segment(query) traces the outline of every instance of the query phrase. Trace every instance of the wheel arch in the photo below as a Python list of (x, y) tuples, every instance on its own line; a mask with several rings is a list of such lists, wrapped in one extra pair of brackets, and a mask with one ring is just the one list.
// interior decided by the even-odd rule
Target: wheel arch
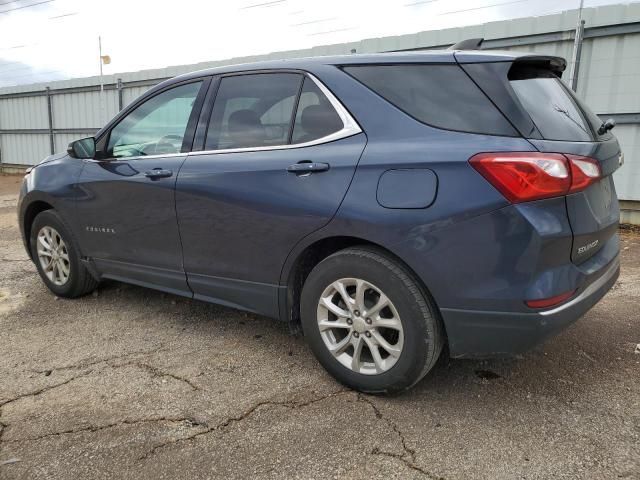
[(294, 257), (289, 259), (283, 272), (281, 285), (285, 286), (284, 293), (281, 297), (281, 318), (289, 323), (293, 332), (297, 333), (301, 332), (300, 323), (300, 297), (306, 278), (316, 265), (329, 256), (346, 248), (358, 246), (367, 247), (377, 250), (402, 265), (420, 287), (436, 309), (434, 313), (438, 318), (443, 328), (446, 344), (446, 331), (438, 305), (426, 284), (406, 262), (396, 254), (382, 245), (360, 237), (341, 235), (317, 239), (300, 249)]
[(23, 235), (25, 246), (30, 257), (33, 259), (29, 243), (30, 243), (31, 229), (34, 221), (37, 215), (44, 211), (54, 209), (53, 203), (41, 198), (37, 198), (23, 206), (23, 212), (21, 215), (21, 225), (24, 235)]

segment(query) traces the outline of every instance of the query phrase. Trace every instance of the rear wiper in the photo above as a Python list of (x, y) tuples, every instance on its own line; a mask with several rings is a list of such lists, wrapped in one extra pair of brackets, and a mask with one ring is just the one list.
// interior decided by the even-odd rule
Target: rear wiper
[(556, 104), (552, 105), (556, 111), (563, 114), (572, 122), (582, 130), (586, 133), (589, 134), (589, 132), (577, 121), (570, 115), (567, 109), (563, 109), (563, 108)]
[(599, 135), (602, 135), (611, 130), (616, 126), (616, 123), (614, 119), (610, 118), (609, 119), (602, 123), (602, 124), (598, 129), (598, 131), (597, 131)]

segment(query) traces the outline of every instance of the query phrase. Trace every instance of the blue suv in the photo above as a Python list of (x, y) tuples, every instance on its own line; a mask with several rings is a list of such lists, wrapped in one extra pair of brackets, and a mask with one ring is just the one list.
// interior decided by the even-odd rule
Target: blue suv
[(619, 274), (618, 205), (612, 176), (623, 158), (610, 121), (604, 123), (559, 80), (567, 62), (556, 57), (510, 52), (448, 50), (417, 53), (337, 56), (229, 66), (182, 75), (157, 85), (122, 111), (94, 137), (74, 141), (65, 154), (51, 156), (27, 173), (20, 194), (19, 219), (24, 243), (46, 286), (59, 297), (77, 297), (95, 289), (101, 279), (113, 279), (281, 319), (302, 330), (319, 362), (340, 382), (364, 392), (393, 392), (411, 387), (431, 369), (445, 347), (452, 358), (512, 355), (525, 350), (578, 319), (610, 289)]

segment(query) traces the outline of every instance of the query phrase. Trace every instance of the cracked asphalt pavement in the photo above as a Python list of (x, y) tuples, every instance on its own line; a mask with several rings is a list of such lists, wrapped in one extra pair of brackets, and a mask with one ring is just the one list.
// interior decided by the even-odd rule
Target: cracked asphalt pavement
[(453, 361), (442, 358), (432, 373), (408, 393), (391, 397), (367, 396), (347, 390), (329, 377), (314, 359), (303, 339), (290, 336), (287, 326), (273, 320), (115, 282), (104, 282), (96, 293), (76, 300), (57, 299), (45, 289), (21, 245), (15, 210), (20, 177), (1, 176), (0, 191), (0, 479), (33, 478), (62, 479), (122, 478), (140, 479), (255, 478), (420, 478), (435, 479), (640, 478), (640, 353), (634, 353), (640, 340), (640, 234), (622, 232), (622, 275), (612, 291), (579, 322), (535, 350), (513, 360)]

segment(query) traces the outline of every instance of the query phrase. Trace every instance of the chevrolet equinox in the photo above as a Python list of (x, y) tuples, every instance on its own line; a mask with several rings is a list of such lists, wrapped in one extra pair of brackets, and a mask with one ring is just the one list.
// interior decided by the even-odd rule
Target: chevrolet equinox
[(522, 352), (581, 317), (610, 289), (619, 274), (618, 205), (612, 174), (624, 161), (610, 121), (602, 122), (560, 79), (567, 62), (555, 56), (476, 50), (442, 51), (325, 57), (228, 66), (182, 75), (157, 85), (128, 106), (93, 137), (74, 141), (65, 154), (53, 155), (28, 171), (20, 192), (19, 218), (24, 244), (46, 286), (58, 297), (77, 297), (95, 289), (101, 279), (113, 279), (281, 319), (301, 329), (319, 362), (340, 382), (364, 392), (393, 392), (411, 387), (430, 371), (444, 348), (452, 358), (512, 355)]

